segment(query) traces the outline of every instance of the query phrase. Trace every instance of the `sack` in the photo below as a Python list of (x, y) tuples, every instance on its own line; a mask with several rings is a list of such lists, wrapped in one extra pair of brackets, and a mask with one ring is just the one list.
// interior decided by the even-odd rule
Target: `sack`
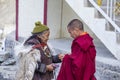
[(16, 75), (16, 80), (32, 80), (34, 74), (35, 68), (36, 70), (37, 61), (39, 60), (40, 62), (39, 58), (40, 60), (40, 54), (39, 50), (35, 49), (31, 50), (30, 48), (29, 51), (25, 52), (20, 52), (18, 55), (18, 65)]

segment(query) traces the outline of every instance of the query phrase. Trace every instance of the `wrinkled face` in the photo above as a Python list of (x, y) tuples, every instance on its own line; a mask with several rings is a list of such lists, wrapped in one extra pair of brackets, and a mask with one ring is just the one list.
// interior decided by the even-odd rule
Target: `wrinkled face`
[(68, 27), (67, 29), (69, 33), (72, 38), (76, 38), (76, 37), (80, 36), (80, 30), (77, 28), (72, 29), (74, 28), (70, 28)]
[(46, 31), (45, 31), (40, 35), (37, 36), (41, 39), (42, 43), (47, 43), (48, 39), (49, 41), (49, 37), (50, 31), (48, 30)]

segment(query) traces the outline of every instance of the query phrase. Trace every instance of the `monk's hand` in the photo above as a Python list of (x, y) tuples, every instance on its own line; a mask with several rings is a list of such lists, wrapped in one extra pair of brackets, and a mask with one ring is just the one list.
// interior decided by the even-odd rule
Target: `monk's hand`
[(62, 61), (65, 55), (66, 54), (62, 54), (62, 53), (58, 55), (58, 58)]
[(54, 69), (53, 64), (48, 64), (50, 65), (46, 65), (47, 72), (48, 71), (53, 71)]

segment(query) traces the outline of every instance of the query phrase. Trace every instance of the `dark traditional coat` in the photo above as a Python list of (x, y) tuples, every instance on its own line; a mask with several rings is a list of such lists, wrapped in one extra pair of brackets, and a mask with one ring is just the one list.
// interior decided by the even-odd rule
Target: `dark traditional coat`
[[(49, 80), (53, 79), (53, 71), (47, 71), (46, 69), (46, 65), (48, 65), (53, 63), (62, 62), (58, 59), (58, 55), (54, 56), (53, 55), (54, 52), (53, 51), (50, 47), (49, 45), (45, 45), (46, 47), (47, 48), (43, 48), (41, 43), (35, 38), (33, 38), (27, 41), (25, 46), (24, 47), (24, 48), (28, 48), (29, 46), (29, 50), (25, 50), (24, 57), (23, 56), (19, 63), (19, 67), (17, 72), (16, 75), (16, 80)], [(48, 52), (49, 54), (49, 55), (47, 54)]]
[(84, 34), (86, 35), (82, 35), (73, 40), (71, 48), (72, 52), (71, 50), (72, 53), (70, 55), (66, 55), (63, 60), (60, 71), (58, 75), (57, 80), (96, 80), (95, 75), (94, 77), (95, 70), (96, 72), (95, 67), (95, 62), (96, 52), (95, 47), (92, 41), (94, 40), (88, 35), (90, 34)]

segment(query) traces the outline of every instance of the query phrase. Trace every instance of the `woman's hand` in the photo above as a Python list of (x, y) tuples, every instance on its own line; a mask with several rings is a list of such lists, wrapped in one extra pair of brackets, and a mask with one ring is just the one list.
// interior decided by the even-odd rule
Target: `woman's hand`
[(50, 65), (46, 65), (47, 72), (48, 71), (53, 71), (54, 69), (53, 64), (48, 64)]
[(62, 54), (62, 53), (58, 55), (58, 58), (62, 61), (65, 55), (66, 54)]

